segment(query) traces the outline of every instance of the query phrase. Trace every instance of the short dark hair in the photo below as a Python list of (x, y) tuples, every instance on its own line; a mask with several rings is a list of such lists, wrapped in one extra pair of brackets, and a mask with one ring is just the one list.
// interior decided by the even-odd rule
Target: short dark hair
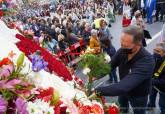
[(141, 28), (137, 26), (132, 25), (130, 26), (129, 26), (123, 29), (123, 33), (129, 34), (129, 35), (133, 36), (133, 39), (134, 43), (142, 43), (142, 41), (144, 38), (144, 33), (142, 28), (141, 30)]

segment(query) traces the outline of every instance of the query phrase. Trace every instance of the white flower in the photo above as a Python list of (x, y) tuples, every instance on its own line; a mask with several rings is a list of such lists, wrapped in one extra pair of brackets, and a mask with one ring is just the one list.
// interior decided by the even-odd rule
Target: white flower
[(87, 67), (85, 68), (84, 68), (82, 72), (84, 73), (82, 74), (88, 75), (86, 74), (90, 73), (91, 69)]
[(72, 88), (74, 89), (74, 85), (75, 85), (74, 81), (67, 81), (66, 83)]
[(31, 114), (45, 114), (49, 113), (50, 114), (54, 114), (54, 107), (52, 107), (49, 105), (50, 104), (43, 101), (41, 99), (37, 99), (33, 102), (28, 102), (27, 105), (27, 111)]
[(108, 63), (112, 60), (111, 59), (109, 55), (108, 54), (104, 54), (105, 58), (104, 56), (105, 60), (105, 62)]

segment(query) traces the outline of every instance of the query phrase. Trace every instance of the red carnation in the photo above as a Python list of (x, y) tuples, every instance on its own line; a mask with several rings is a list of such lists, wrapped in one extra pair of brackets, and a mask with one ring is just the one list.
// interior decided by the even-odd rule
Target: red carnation
[(61, 62), (56, 59), (53, 55), (43, 48), (41, 47), (37, 44), (31, 40), (19, 34), (17, 34), (16, 37), (17, 38), (21, 40), (21, 41), (16, 44), (19, 49), (23, 52), (24, 52), (26, 56), (30, 59), (28, 56), (32, 54), (38, 50), (40, 50), (44, 60), (47, 62), (48, 62), (48, 67), (50, 71), (50, 72), (54, 72), (58, 74), (59, 76), (64, 78), (64, 80), (72, 80), (71, 74), (69, 72), (65, 65)]
[(79, 108), (79, 114), (90, 114), (91, 110), (91, 107), (89, 106), (83, 106)]
[(78, 107), (81, 107), (83, 105), (76, 99), (73, 100), (74, 104)]
[(40, 94), (36, 97), (39, 99), (41, 99), (45, 101), (45, 102), (49, 102), (52, 98), (54, 91), (55, 90), (51, 87), (46, 90), (44, 90), (40, 91)]
[(109, 109), (109, 114), (118, 114), (119, 112), (119, 111), (118, 107), (114, 106), (110, 106)]
[(54, 106), (54, 114), (66, 114), (66, 111), (67, 107), (60, 107), (61, 103), (62, 105), (63, 103), (64, 102), (60, 101)]
[(5, 58), (1, 61), (0, 62), (0, 67), (2, 67), (4, 65), (12, 64), (12, 62), (9, 58)]

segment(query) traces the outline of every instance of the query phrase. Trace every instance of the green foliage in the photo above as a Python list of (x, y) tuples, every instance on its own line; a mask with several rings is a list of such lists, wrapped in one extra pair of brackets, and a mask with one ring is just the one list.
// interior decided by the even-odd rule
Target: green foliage
[(103, 53), (97, 55), (91, 54), (86, 54), (81, 57), (81, 61), (79, 62), (79, 66), (80, 68), (84, 68), (87, 67), (91, 69), (90, 73), (88, 73), (88, 76), (92, 77), (99, 78), (106, 75), (106, 74), (110, 73), (111, 69), (110, 64), (106, 63), (105, 64), (105, 59), (104, 59), (105, 57)]
[(2, 94), (3, 98), (5, 98), (7, 100), (13, 99), (14, 97), (14, 93), (9, 90), (0, 90), (0, 94)]

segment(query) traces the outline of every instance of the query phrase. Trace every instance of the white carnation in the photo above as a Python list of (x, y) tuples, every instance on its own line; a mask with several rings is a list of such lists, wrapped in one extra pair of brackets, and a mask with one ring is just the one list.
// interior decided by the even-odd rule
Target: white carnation
[(49, 113), (50, 114), (54, 114), (54, 107), (52, 107), (48, 104), (50, 103), (47, 103), (40, 99), (38, 99), (33, 102), (28, 102), (27, 105), (27, 111), (31, 114), (45, 114)]
[(82, 74), (88, 75), (86, 74), (90, 73), (91, 69), (87, 67), (85, 68), (84, 68), (82, 72), (84, 73)]
[(105, 54), (105, 62), (108, 63), (112, 60), (111, 59), (109, 55), (107, 54)]

